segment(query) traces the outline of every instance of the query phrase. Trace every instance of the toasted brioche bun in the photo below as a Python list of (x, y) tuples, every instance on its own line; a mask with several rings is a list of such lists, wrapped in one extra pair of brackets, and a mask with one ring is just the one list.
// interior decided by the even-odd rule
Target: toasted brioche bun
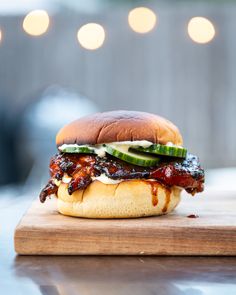
[(169, 121), (159, 116), (150, 113), (131, 111), (112, 111), (110, 112), (98, 113), (81, 118), (63, 127), (57, 134), (56, 141), (57, 146), (60, 146), (64, 144), (90, 144), (92, 145), (112, 142), (127, 141), (133, 141), (146, 140), (155, 143), (166, 144), (167, 142), (171, 142), (176, 145), (182, 145), (183, 143), (182, 137), (177, 127)]
[[(75, 191), (72, 195), (69, 195), (67, 190), (68, 185), (64, 183), (61, 183), (58, 190), (58, 201), (57, 199), (58, 210), (61, 214), (70, 216), (92, 218), (129, 218), (149, 216), (166, 214), (170, 212), (179, 204), (181, 189), (175, 187), (168, 189), (156, 182), (137, 180), (126, 180), (128, 181), (123, 181), (118, 184), (104, 184), (99, 181), (94, 181), (84, 190)], [(156, 192), (156, 198), (153, 194), (153, 186), (155, 186)]]

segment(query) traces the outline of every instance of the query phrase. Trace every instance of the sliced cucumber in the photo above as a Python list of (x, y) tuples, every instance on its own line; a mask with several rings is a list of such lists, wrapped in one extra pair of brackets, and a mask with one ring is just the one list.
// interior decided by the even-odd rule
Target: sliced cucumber
[(87, 153), (85, 154), (90, 153), (88, 154), (93, 153), (91, 154), (95, 153), (94, 149), (91, 148), (86, 146), (77, 146), (73, 145), (69, 146), (69, 145), (65, 147), (62, 146), (58, 149), (62, 152), (67, 153)]
[(154, 144), (147, 148), (139, 147), (134, 149), (141, 152), (142, 152), (154, 154), (175, 157), (185, 158), (187, 154), (187, 149), (183, 148), (184, 147), (171, 146), (158, 144)]
[(107, 153), (124, 161), (135, 165), (142, 166), (146, 167), (155, 166), (159, 163), (160, 159), (161, 158), (155, 157), (157, 156), (146, 155), (143, 153), (130, 151), (128, 148), (126, 149), (116, 146), (110, 145), (111, 144), (107, 144), (105, 145), (106, 151)]

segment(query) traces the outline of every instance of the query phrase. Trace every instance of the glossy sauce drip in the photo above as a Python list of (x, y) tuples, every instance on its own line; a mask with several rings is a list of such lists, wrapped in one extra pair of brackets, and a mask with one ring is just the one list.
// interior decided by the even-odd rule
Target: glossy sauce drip
[(158, 187), (156, 182), (150, 182), (151, 186), (152, 196), (152, 202), (153, 206), (157, 206), (158, 202), (158, 196), (157, 198), (158, 192)]
[(195, 214), (191, 214), (186, 217), (190, 218), (198, 218), (199, 216)]
[(169, 189), (165, 188), (166, 197), (165, 204), (162, 210), (163, 214), (164, 213), (167, 211), (169, 203), (170, 203), (170, 199), (171, 191)]
[(154, 207), (157, 206), (158, 202), (158, 183), (157, 181), (149, 180), (150, 181), (145, 181), (145, 183), (149, 184), (151, 187), (152, 199), (152, 203)]

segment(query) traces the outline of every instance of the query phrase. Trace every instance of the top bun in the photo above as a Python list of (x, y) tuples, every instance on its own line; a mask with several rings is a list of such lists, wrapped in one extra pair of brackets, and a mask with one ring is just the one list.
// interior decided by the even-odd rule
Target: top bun
[(149, 113), (134, 111), (115, 111), (92, 114), (72, 122), (61, 129), (56, 136), (56, 143), (58, 147), (64, 144), (79, 144), (77, 145), (89, 144), (93, 145), (98, 144), (123, 141), (131, 141), (146, 140), (155, 143), (166, 144), (167, 142), (171, 142), (176, 145), (182, 145), (183, 143), (182, 137), (177, 127), (169, 121), (159, 116)]

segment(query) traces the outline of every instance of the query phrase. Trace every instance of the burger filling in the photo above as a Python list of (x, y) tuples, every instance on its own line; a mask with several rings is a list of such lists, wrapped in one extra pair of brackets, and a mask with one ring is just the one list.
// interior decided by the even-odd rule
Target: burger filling
[[(106, 152), (106, 149), (103, 148), (103, 153), (96, 152), (89, 150), (87, 146), (80, 148), (81, 153), (75, 152), (64, 152), (68, 150), (58, 148), (62, 151), (52, 157), (50, 164), (50, 178), (47, 185), (43, 189), (40, 194), (40, 199), (43, 203), (49, 195), (53, 194), (57, 195), (58, 187), (62, 182), (68, 184), (68, 192), (70, 195), (77, 190), (83, 190), (87, 188), (90, 183), (96, 180), (100, 181), (106, 184), (115, 184), (122, 181), (134, 179), (147, 180), (153, 180), (168, 188), (175, 186), (181, 187), (193, 195), (197, 192), (203, 191), (204, 187), (204, 171), (201, 167), (197, 157), (188, 153), (184, 157), (172, 156), (161, 155), (158, 159), (158, 165), (155, 156), (143, 155), (143, 151), (152, 152), (156, 150), (147, 142), (145, 147), (140, 147), (144, 150), (137, 154), (138, 163), (142, 163), (142, 166), (133, 164), (132, 159), (132, 153), (127, 153), (125, 157), (121, 159), (117, 157), (120, 153), (112, 155)], [(158, 148), (159, 154), (162, 151), (172, 153), (174, 148), (167, 148), (173, 146), (169, 144), (164, 149)], [(155, 165), (146, 166), (149, 164), (156, 163)]]

